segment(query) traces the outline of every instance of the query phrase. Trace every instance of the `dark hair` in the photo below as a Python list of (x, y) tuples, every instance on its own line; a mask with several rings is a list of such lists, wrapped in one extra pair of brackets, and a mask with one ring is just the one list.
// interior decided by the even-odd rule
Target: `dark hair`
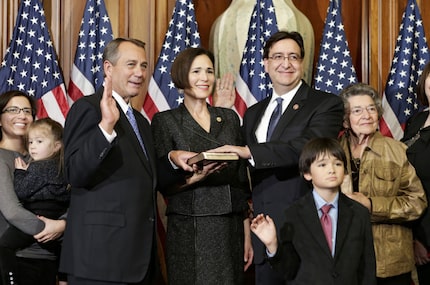
[(194, 60), (197, 56), (204, 55), (208, 56), (214, 66), (215, 61), (213, 53), (203, 48), (188, 48), (179, 53), (176, 57), (171, 67), (171, 75), (172, 81), (177, 89), (185, 89), (190, 87), (188, 76), (191, 66)]
[(339, 142), (335, 139), (331, 138), (315, 138), (306, 143), (302, 150), (299, 160), (299, 168), (301, 175), (305, 174), (310, 173), (310, 168), (312, 163), (320, 156), (326, 154), (331, 155), (343, 162), (344, 166), (346, 172), (347, 161), (345, 153), (342, 147)]
[(145, 42), (142, 41), (138, 39), (130, 38), (116, 38), (108, 43), (105, 48), (103, 54), (103, 62), (107, 60), (113, 64), (114, 65), (116, 64), (119, 58), (118, 48), (122, 43), (127, 42), (131, 43), (135, 45), (144, 49), (145, 49)]
[[(24, 97), (29, 101), (32, 111), (32, 116), (34, 121), (37, 111), (37, 105), (35, 100), (29, 95), (21, 91), (15, 90), (11, 90), (13, 91), (8, 91), (0, 95), (0, 112), (3, 113), (4, 108), (5, 108), (11, 99), (15, 97)], [(2, 138), (2, 133), (0, 130), (0, 141)], [(0, 128), (1, 130), (1, 125)]]
[(63, 129), (62, 125), (58, 122), (48, 117), (40, 119), (33, 122), (28, 128), (26, 136), (26, 143), (28, 147), (28, 135), (30, 131), (37, 129), (43, 131), (45, 131), (48, 135), (52, 135), (54, 140), (60, 142), (61, 144), (59, 151), (53, 154), (52, 157), (46, 159), (58, 159), (58, 175), (62, 175), (64, 167), (64, 154), (63, 133)]
[(430, 62), (426, 64), (423, 70), (422, 74), (421, 74), (416, 87), (417, 98), (422, 105), (425, 106), (429, 106), (429, 102), (427, 97), (426, 95), (425, 86), (425, 82), (427, 78), (430, 74)]
[(277, 42), (285, 39), (289, 39), (293, 40), (297, 43), (300, 48), (300, 57), (304, 59), (305, 53), (304, 44), (303, 39), (300, 33), (297, 32), (279, 31), (275, 33), (266, 41), (263, 51), (263, 58), (266, 59), (269, 57), (269, 53), (272, 46)]
[(362, 83), (356, 83), (349, 86), (342, 90), (339, 95), (343, 101), (345, 113), (344, 114), (344, 120), (349, 121), (350, 106), (348, 99), (354, 96), (366, 95), (370, 96), (373, 100), (375, 104), (378, 114), (378, 120), (382, 117), (383, 112), (382, 103), (381, 99), (378, 93), (374, 88), (369, 85)]

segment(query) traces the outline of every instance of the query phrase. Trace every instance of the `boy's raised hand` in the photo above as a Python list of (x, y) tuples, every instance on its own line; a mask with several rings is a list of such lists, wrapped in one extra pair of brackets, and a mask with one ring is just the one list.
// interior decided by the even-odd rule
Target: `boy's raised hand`
[(276, 227), (273, 220), (267, 215), (259, 214), (252, 220), (251, 225), (251, 230), (265, 245), (268, 251), (272, 254), (276, 253), (278, 246), (277, 238)]

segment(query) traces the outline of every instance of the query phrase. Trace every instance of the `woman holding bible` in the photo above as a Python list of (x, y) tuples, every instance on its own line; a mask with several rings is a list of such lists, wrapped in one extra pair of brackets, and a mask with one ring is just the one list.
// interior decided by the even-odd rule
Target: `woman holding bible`
[[(159, 190), (168, 200), (167, 212), (168, 220), (167, 224), (166, 257), (168, 281), (169, 285), (182, 284), (224, 284), (239, 285), (244, 283), (244, 272), (252, 262), (253, 254), (250, 237), (248, 213), (249, 207), (247, 201), (250, 196), (249, 184), (247, 179), (245, 162), (240, 160), (225, 162), (212, 162), (218, 170), (214, 172), (197, 172), (181, 185), (172, 188)], [(172, 81), (184, 96), (183, 101), (178, 108), (155, 114), (152, 120), (152, 129), (157, 155), (161, 157), (173, 150), (186, 150), (198, 153), (227, 144), (243, 145), (239, 119), (235, 112), (230, 109), (209, 106), (206, 102), (216, 86), (217, 92), (234, 92), (232, 75), (225, 77), (223, 81), (216, 82), (214, 68), (214, 57), (212, 53), (202, 48), (189, 48), (178, 54), (172, 66), (171, 73)]]

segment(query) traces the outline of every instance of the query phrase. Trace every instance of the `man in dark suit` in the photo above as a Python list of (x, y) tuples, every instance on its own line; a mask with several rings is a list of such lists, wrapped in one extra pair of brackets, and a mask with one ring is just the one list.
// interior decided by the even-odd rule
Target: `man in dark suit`
[[(253, 190), (252, 197), (254, 212), (268, 214), (273, 218), (276, 224), (283, 224), (285, 220), (284, 211), (295, 201), (310, 190), (299, 175), (298, 166), (298, 159), (303, 146), (310, 139), (316, 137), (331, 137), (336, 138), (342, 127), (343, 115), (343, 105), (341, 99), (337, 96), (312, 89), (302, 80), (304, 49), (303, 39), (299, 33), (282, 31), (274, 34), (266, 42), (263, 53), (265, 70), (271, 78), (273, 89), (272, 95), (252, 106), (246, 111), (243, 122), (243, 128), (247, 146), (243, 147), (233, 146), (223, 146), (215, 151), (235, 152), (241, 157), (249, 160)], [(254, 259), (257, 285), (265, 284), (269, 285), (284, 284), (283, 278), (273, 271), (266, 261), (263, 244), (253, 235)], [(277, 124), (270, 122), (277, 120), (271, 119), (274, 113), (279, 115)], [(278, 104), (278, 98), (282, 98), (282, 103)]]
[(278, 240), (274, 222), (270, 217), (263, 214), (258, 215), (252, 222), (251, 229), (261, 240), (265, 244), (269, 261), (276, 270), (281, 273), (290, 284), (299, 285), (325, 285), (329, 284), (338, 285), (376, 285), (376, 265), (371, 226), (369, 210), (357, 202), (350, 199), (339, 191), (346, 171), (346, 156), (337, 139), (323, 138), (317, 138), (310, 141), (303, 149), (299, 163), (300, 170), (305, 178), (313, 183), (313, 190), (301, 198), (285, 211), (286, 222), (276, 226), (281, 228)]
[[(144, 43), (138, 40), (118, 38), (109, 43), (104, 50), (103, 59), (105, 79), (104, 86), (93, 95), (84, 97), (74, 103), (67, 116), (64, 132), (65, 154), (65, 171), (67, 180), (71, 185), (71, 199), (61, 258), (60, 271), (67, 273), (69, 285), (134, 284), (153, 284), (157, 263), (156, 240), (155, 236), (156, 210), (155, 188), (157, 181), (157, 173), (163, 173), (162, 181), (168, 183), (183, 178), (183, 172), (172, 167), (171, 162), (187, 171), (194, 171), (184, 162), (194, 154), (183, 152), (171, 152), (169, 158), (157, 160), (154, 149), (149, 124), (140, 113), (131, 108), (130, 99), (139, 94), (143, 86), (147, 72), (147, 61)], [(130, 108), (129, 112), (133, 113), (135, 122), (126, 111)], [(135, 131), (132, 125), (137, 125)]]

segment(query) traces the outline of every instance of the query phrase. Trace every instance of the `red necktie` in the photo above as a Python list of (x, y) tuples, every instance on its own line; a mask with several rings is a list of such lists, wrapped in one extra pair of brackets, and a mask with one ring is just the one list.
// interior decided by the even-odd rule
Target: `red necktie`
[(332, 222), (330, 217), (328, 214), (333, 205), (329, 204), (325, 204), (325, 205), (321, 207), (322, 215), (320, 221), (321, 219), (321, 222), (322, 228), (326, 238), (328, 244), (331, 252), (332, 248)]

